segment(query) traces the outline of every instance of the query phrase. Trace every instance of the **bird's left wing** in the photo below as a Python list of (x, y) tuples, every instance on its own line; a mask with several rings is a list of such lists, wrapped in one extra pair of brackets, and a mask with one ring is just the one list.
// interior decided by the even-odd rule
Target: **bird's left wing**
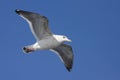
[(33, 34), (37, 40), (40, 40), (45, 37), (48, 36), (52, 35), (52, 34), (48, 26), (48, 19), (46, 17), (36, 13), (26, 11), (20, 10), (16, 10), (17, 15), (18, 14), (28, 22), (31, 30)]
[(74, 55), (73, 54), (72, 47), (70, 45), (64, 44), (62, 44), (56, 48), (52, 49), (51, 50), (51, 51), (55, 51), (61, 59), (63, 62), (68, 71), (71, 71), (73, 63), (73, 59)]

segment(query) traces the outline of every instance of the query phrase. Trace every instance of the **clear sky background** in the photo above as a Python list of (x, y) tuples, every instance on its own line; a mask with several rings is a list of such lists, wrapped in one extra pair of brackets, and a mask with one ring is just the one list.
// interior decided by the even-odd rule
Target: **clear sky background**
[[(0, 37), (1, 35), (0, 42), (0, 80), (120, 80), (120, 1), (118, 0), (0, 0)], [(61, 61), (60, 60), (58, 56), (52, 52), (48, 51), (37, 51), (32, 53), (28, 55), (23, 53), (21, 48), (27, 45), (32, 44), (36, 41), (32, 34), (26, 21), (24, 20), (14, 12), (15, 9), (19, 9), (36, 12), (46, 16), (49, 19), (50, 23), (50, 27), (51, 31), (57, 34), (63, 34), (69, 37), (74, 42), (68, 44), (72, 45), (74, 53), (74, 63), (73, 68), (71, 72), (68, 72)]]

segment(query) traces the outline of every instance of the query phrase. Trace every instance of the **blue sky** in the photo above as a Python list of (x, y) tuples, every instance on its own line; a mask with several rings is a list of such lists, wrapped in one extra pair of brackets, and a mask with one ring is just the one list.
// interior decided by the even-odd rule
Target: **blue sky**
[[(1, 27), (0, 32), (1, 39), (0, 40), (0, 49), (1, 47), (0, 56), (0, 80), (120, 80), (120, 4), (119, 6), (120, 1), (118, 0), (58, 0), (60, 1), (54, 0), (0, 0), (0, 23)], [(32, 34), (31, 33), (28, 25), (27, 22), (17, 15), (14, 11), (15, 9), (19, 9), (36, 12), (44, 15), (48, 17), (51, 31), (57, 34), (63, 34), (69, 37), (74, 42), (68, 44), (72, 45), (74, 53), (74, 63), (73, 67), (72, 72), (68, 72), (60, 60), (57, 55), (56, 56), (53, 52), (47, 51), (37, 51), (28, 55), (23, 53), (21, 48), (27, 45), (32, 44), (36, 41)]]

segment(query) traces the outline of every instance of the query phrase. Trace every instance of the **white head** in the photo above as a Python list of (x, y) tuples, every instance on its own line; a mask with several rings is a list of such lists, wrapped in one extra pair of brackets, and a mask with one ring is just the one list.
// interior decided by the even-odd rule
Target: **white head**
[(64, 42), (73, 42), (65, 36), (63, 35), (55, 35), (55, 39), (56, 37), (57, 41)]

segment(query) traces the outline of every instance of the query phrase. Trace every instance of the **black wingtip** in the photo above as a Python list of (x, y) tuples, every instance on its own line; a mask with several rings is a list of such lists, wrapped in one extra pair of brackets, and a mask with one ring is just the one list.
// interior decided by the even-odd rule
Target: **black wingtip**
[(67, 67), (66, 67), (69, 72), (71, 72), (71, 69)]
[(65, 68), (70, 72), (71, 72), (71, 68), (67, 67)]
[(20, 10), (18, 9), (17, 9), (14, 11), (18, 14), (20, 14)]

